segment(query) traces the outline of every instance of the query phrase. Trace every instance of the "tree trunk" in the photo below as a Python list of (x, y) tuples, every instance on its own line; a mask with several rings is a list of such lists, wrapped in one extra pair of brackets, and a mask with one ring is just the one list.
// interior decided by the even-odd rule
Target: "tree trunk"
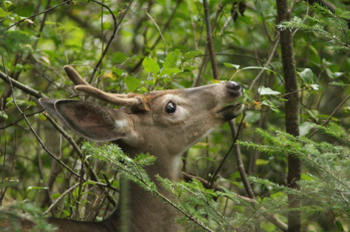
[[(286, 92), (285, 115), (285, 124), (287, 133), (288, 133), (294, 136), (299, 136), (298, 113), (299, 109), (298, 104), (298, 90), (295, 64), (294, 60), (293, 47), (292, 32), (288, 29), (280, 32), (280, 40), (282, 55), (282, 59)], [(287, 180), (289, 188), (300, 189), (296, 182), (300, 180), (301, 176), (301, 160), (292, 154), (288, 154), (288, 176)], [(300, 211), (293, 211), (288, 212), (288, 231), (301, 231), (301, 215)], [(277, 4), (278, 16), (279, 23), (283, 21), (289, 21), (291, 16), (288, 6), (288, 0), (276, 0)], [(291, 209), (296, 207), (300, 207), (302, 201), (292, 194), (288, 194), (288, 201)]]

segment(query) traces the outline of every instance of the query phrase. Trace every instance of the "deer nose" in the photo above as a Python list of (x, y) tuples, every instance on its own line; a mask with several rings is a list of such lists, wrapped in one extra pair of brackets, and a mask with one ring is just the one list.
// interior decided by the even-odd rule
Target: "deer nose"
[(241, 94), (243, 94), (243, 90), (241, 86), (242, 85), (240, 85), (236, 82), (232, 81), (228, 81), (226, 84), (226, 88), (227, 88), (229, 92), (233, 92), (236, 96), (237, 92)]

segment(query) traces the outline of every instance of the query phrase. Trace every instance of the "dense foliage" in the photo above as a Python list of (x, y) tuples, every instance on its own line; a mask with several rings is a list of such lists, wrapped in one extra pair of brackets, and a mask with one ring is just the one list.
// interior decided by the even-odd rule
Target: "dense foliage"
[[(183, 213), (184, 217), (178, 220), (191, 231), (209, 230), (218, 231), (272, 231), (287, 230), (287, 211), (301, 211), (302, 227), (304, 231), (347, 231), (350, 224), (349, 202), (350, 198), (349, 165), (350, 61), (349, 57), (350, 10), (345, 1), (290, 1), (291, 21), (278, 23), (276, 1), (224, 1), (212, 0), (208, 2), (209, 16), (204, 13), (205, 0), (160, 0), (156, 1), (74, 0), (5, 0), (0, 3), (0, 63), (2, 79), (0, 83), (0, 207), (1, 216), (33, 218), (43, 230), (49, 229), (41, 219), (43, 214), (82, 220), (101, 220), (109, 214), (118, 198), (119, 185), (118, 176), (122, 173), (158, 196), (157, 191), (141, 167), (152, 164), (153, 158), (144, 153), (133, 160), (126, 157), (117, 147), (109, 145), (98, 147), (59, 127), (43, 114), (36, 98), (44, 95), (52, 98), (86, 98), (74, 90), (71, 82), (65, 77), (62, 67), (68, 63), (78, 70), (92, 85), (109, 92), (122, 93), (134, 92), (141, 93), (157, 90), (189, 87), (217, 82), (221, 80), (233, 80), (243, 84), (245, 91), (245, 111), (236, 120), (236, 125), (223, 125), (184, 154), (184, 171), (198, 176), (190, 182), (171, 183), (160, 179), (168, 189), (180, 200), (175, 203), (163, 198)], [(280, 33), (283, 29), (292, 31), (294, 54), (298, 81), (299, 123), (300, 136), (295, 137), (285, 133), (285, 103), (287, 98), (281, 56)], [(287, 181), (287, 155), (294, 155), (302, 160), (301, 180), (298, 184), (301, 190), (289, 188)], [(287, 194), (293, 194), (302, 202), (299, 208), (289, 207)], [(7, 84), (7, 75), (22, 84), (22, 88)], [(206, 20), (210, 22), (212, 35), (207, 36)], [(217, 78), (212, 65), (216, 63), (220, 74)], [(213, 45), (216, 61), (214, 60), (208, 45)]]

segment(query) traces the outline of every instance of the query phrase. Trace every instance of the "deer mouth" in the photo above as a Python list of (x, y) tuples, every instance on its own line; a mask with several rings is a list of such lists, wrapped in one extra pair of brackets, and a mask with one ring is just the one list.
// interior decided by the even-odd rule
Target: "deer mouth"
[(244, 107), (243, 103), (241, 102), (235, 102), (226, 106), (218, 112), (223, 118), (226, 121), (228, 121), (238, 116), (242, 111)]

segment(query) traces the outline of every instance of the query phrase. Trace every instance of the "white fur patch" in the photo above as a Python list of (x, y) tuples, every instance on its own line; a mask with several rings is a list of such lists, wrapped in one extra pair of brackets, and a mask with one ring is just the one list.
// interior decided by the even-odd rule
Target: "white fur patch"
[(116, 125), (116, 129), (122, 129), (127, 126), (128, 122), (128, 121), (124, 119), (125, 120), (116, 120), (115, 123)]

